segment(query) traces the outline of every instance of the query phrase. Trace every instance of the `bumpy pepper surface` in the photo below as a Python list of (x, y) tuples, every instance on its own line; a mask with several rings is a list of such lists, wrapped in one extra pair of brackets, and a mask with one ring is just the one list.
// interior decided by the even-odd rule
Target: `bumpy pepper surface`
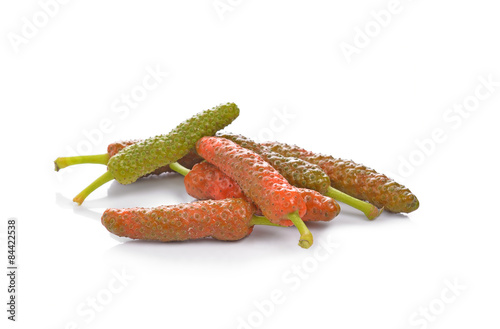
[(383, 207), (387, 210), (393, 212), (403, 212), (408, 213), (416, 210), (419, 206), (419, 202), (416, 196), (407, 188), (384, 175), (376, 172), (375, 170), (351, 161), (335, 158), (331, 156), (314, 153), (306, 150), (294, 145), (276, 142), (268, 142), (263, 144), (272, 150), (285, 156), (297, 157), (319, 166), (329, 175), (333, 187), (353, 197), (368, 201), (378, 207)]
[(245, 136), (227, 133), (218, 133), (217, 136), (233, 141), (233, 142), (258, 154), (266, 161), (270, 163), (279, 173), (285, 177), (290, 184), (297, 187), (311, 189), (317, 191), (322, 194), (326, 194), (330, 185), (330, 179), (326, 173), (318, 166), (298, 158), (284, 156), (271, 150), (267, 147), (253, 141)]
[(285, 177), (289, 183), (297, 187), (309, 189), (317, 191), (322, 194), (343, 202), (363, 212), (368, 219), (373, 219), (379, 216), (382, 210), (366, 202), (357, 199), (333, 188), (329, 177), (322, 168), (317, 165), (296, 157), (285, 156), (273, 151), (265, 145), (259, 144), (244, 136), (220, 132), (218, 136), (228, 139), (243, 147), (251, 150), (259, 154)]
[(163, 206), (151, 208), (107, 209), (101, 217), (102, 223), (110, 232), (119, 236), (135, 239), (162, 241), (183, 241), (211, 237), (215, 239), (228, 241), (241, 239), (249, 235), (253, 229), (251, 223), (253, 212), (252, 205), (241, 199), (209, 200), (177, 205)]
[(124, 148), (112, 157), (106, 154), (92, 156), (59, 158), (55, 159), (55, 167), (56, 171), (69, 165), (81, 163), (96, 163), (107, 164), (108, 170), (78, 194), (72, 201), (80, 204), (97, 188), (114, 179), (123, 184), (129, 184), (144, 176), (149, 174), (158, 169), (176, 161), (187, 155), (194, 146), (197, 140), (203, 136), (211, 136), (232, 122), (239, 114), (239, 108), (233, 103), (228, 103), (205, 111), (194, 116), (179, 125), (167, 135), (160, 135), (131, 145)]
[[(199, 157), (193, 147), (187, 154), (177, 161), (181, 165), (189, 169), (193, 168), (193, 166), (204, 160), (200, 156)], [(141, 142), (143, 140), (127, 140), (125, 141), (121, 141), (112, 143), (108, 145), (107, 152), (110, 158), (112, 157), (125, 148), (131, 145)], [(159, 175), (166, 172), (174, 172), (168, 165), (161, 167), (146, 175), (146, 176), (151, 175)]]
[(184, 182), (187, 194), (197, 199), (202, 200), (210, 199), (217, 200), (229, 198), (241, 198), (250, 201), (245, 195), (239, 186), (235, 181), (209, 162), (202, 162), (195, 165), (184, 178)]
[(297, 188), (289, 184), (286, 179), (267, 162), (255, 153), (238, 145), (233, 142), (223, 138), (217, 137), (203, 137), (196, 144), (196, 149), (197, 153), (209, 162), (213, 164), (230, 177), (240, 186), (246, 196), (250, 198), (261, 210), (265, 216), (272, 222), (277, 224), (290, 226), (292, 223), (286, 216), (298, 211), (298, 216), (302, 217), (306, 212), (306, 205)]
[(239, 114), (239, 110), (235, 103), (229, 103), (212, 108), (196, 115), (184, 122), (180, 124), (168, 134), (154, 137), (126, 147), (108, 161), (108, 170), (119, 183), (126, 184), (132, 183), (142, 176), (152, 172), (157, 169), (170, 163), (174, 162), (188, 154), (195, 144), (201, 137), (214, 135), (217, 131), (230, 124)]
[(314, 190), (307, 189), (303, 188), (298, 188), (303, 198), (306, 203), (307, 211), (305, 215), (301, 218), (305, 221), (330, 221), (338, 215), (340, 211), (340, 207), (338, 203), (332, 198), (325, 196)]
[[(68, 157), (59, 157), (54, 162), (56, 171), (58, 171), (69, 166), (81, 164), (88, 164), (92, 163), (97, 164), (107, 165), (111, 157), (112, 157), (128, 146), (141, 142), (141, 140), (127, 140), (112, 143), (108, 145), (107, 153), (103, 154), (74, 156)], [(204, 160), (198, 156), (193, 148), (183, 157), (177, 161), (185, 167), (188, 168), (192, 168), (197, 163), (198, 163)], [(152, 172), (143, 176), (158, 175), (165, 172), (173, 172), (168, 165), (159, 168)]]
[[(184, 181), (186, 190), (189, 195), (197, 199), (202, 200), (211, 199), (216, 200), (230, 198), (241, 198), (251, 202), (245, 195), (239, 186), (233, 179), (226, 175), (215, 166), (207, 162), (202, 162), (194, 166), (185, 177)], [(322, 195), (316, 191), (303, 188), (298, 188), (299, 191), (306, 204), (307, 209), (306, 214), (301, 218), (305, 221), (329, 221), (336, 217), (340, 211), (340, 207), (334, 199)], [(256, 211), (258, 214), (261, 210), (256, 207)]]

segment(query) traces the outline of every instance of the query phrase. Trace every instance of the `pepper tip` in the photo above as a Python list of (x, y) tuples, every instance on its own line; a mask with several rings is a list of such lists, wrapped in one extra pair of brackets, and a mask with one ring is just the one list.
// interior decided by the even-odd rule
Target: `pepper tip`
[(379, 216), (384, 211), (384, 207), (380, 208), (378, 208), (375, 206), (373, 206), (373, 207), (369, 213), (367, 214), (366, 215), (369, 220), (373, 220)]

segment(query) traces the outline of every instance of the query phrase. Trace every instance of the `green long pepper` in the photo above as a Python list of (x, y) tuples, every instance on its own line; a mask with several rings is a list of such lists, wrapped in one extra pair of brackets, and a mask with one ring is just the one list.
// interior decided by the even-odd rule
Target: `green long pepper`
[[(129, 184), (134, 182), (139, 178), (154, 171), (156, 169), (167, 165), (176, 161), (186, 155), (195, 145), (198, 140), (205, 136), (212, 136), (219, 130), (224, 128), (236, 119), (239, 114), (239, 108), (233, 103), (227, 103), (202, 112), (194, 116), (180, 124), (168, 134), (156, 136), (126, 147), (117, 154), (109, 159), (107, 163), (108, 171), (97, 179), (75, 197), (72, 201), (81, 204), (89, 194), (102, 185), (114, 179), (123, 184)], [(56, 169), (58, 169), (58, 160), (56, 160)]]
[(300, 188), (305, 188), (314, 190), (324, 195), (346, 204), (364, 213), (367, 218), (371, 220), (379, 216), (383, 210), (367, 202), (355, 198), (332, 187), (330, 179), (323, 169), (317, 165), (296, 157), (286, 156), (273, 151), (269, 148), (250, 139), (244, 136), (230, 133), (221, 132), (216, 135), (230, 140), (237, 144), (258, 154), (273, 166), (281, 175), (285, 177), (290, 184)]

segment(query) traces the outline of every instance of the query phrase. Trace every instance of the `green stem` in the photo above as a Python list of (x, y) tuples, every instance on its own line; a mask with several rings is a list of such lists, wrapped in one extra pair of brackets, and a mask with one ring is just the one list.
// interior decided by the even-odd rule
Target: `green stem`
[(304, 222), (299, 216), (297, 211), (287, 215), (286, 217), (291, 220), (294, 225), (296, 226), (299, 231), (300, 235), (299, 246), (306, 249), (310, 247), (313, 243), (313, 238), (312, 234)]
[(329, 187), (326, 195), (336, 200), (344, 203), (354, 208), (359, 210), (365, 214), (368, 219), (372, 220), (379, 216), (382, 213), (384, 208), (380, 209), (369, 203), (355, 198), (336, 189), (332, 187)]
[(181, 165), (177, 162), (174, 162), (169, 164), (169, 167), (176, 172), (184, 176), (186, 176), (190, 171), (189, 169)]
[(249, 224), (249, 226), (260, 225), (274, 226), (281, 227), (286, 227), (281, 225), (273, 223), (268, 219), (266, 217), (253, 215), (251, 220)]
[(91, 155), (81, 156), (65, 157), (61, 157), (57, 158), (54, 162), (55, 166), (55, 171), (59, 171), (59, 170), (72, 165), (81, 164), (91, 163), (98, 164), (102, 164), (107, 165), (109, 158), (109, 154), (105, 153), (106, 154)]
[(87, 196), (93, 192), (96, 189), (106, 183), (114, 179), (113, 175), (108, 171), (98, 178), (78, 194), (78, 195), (72, 200), (80, 205), (81, 205)]

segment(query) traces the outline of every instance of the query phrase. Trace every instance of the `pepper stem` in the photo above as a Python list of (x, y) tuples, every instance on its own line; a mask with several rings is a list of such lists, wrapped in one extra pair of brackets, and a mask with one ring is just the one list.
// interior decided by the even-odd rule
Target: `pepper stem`
[(105, 153), (106, 154), (91, 155), (79, 156), (65, 157), (61, 157), (57, 158), (54, 162), (55, 166), (55, 171), (58, 171), (69, 166), (79, 164), (93, 163), (96, 164), (102, 164), (107, 165), (109, 158), (109, 154)]
[(373, 205), (369, 203), (355, 198), (336, 189), (332, 187), (329, 187), (326, 195), (336, 200), (344, 203), (350, 206), (363, 212), (368, 219), (372, 220), (379, 216), (383, 211), (384, 207), (380, 209)]
[(274, 226), (281, 227), (286, 227), (281, 225), (273, 223), (268, 219), (266, 217), (253, 215), (251, 220), (249, 224), (249, 226), (260, 225)]
[(299, 216), (297, 211), (296, 211), (292, 213), (291, 213), (286, 216), (295, 225), (299, 231), (300, 235), (299, 246), (306, 249), (310, 247), (313, 243), (313, 238), (312, 234), (304, 222)]
[(74, 197), (73, 201), (81, 205), (87, 196), (93, 192), (96, 189), (102, 185), (114, 179), (114, 178), (111, 173), (108, 171), (102, 175), (93, 182), (83, 190), (76, 196)]
[(190, 171), (191, 170), (181, 165), (177, 162), (174, 162), (169, 164), (169, 167), (176, 172), (184, 176), (186, 176)]

